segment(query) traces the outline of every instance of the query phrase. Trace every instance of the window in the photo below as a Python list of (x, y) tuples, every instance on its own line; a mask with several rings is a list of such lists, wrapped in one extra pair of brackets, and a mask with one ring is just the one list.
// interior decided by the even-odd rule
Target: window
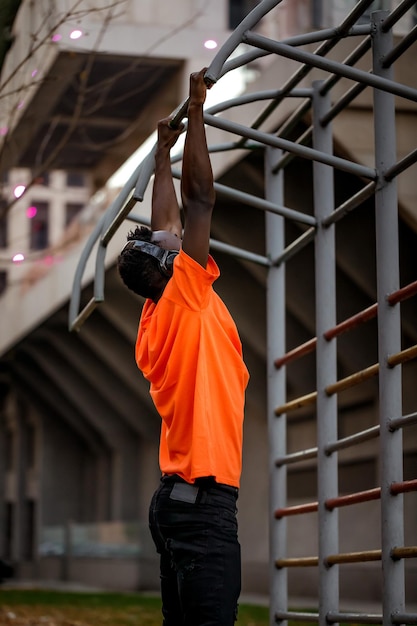
[(68, 172), (67, 175), (67, 186), (70, 187), (84, 187), (85, 185), (85, 177), (83, 173), (81, 172), (77, 172), (73, 171), (75, 172)]
[(34, 202), (34, 206), (36, 207), (36, 214), (30, 219), (30, 250), (40, 250), (44, 249), (48, 246), (49, 230), (48, 226), (49, 202)]
[(8, 243), (7, 228), (8, 225), (6, 211), (7, 205), (7, 201), (3, 198), (0, 197), (0, 248), (6, 248)]
[(0, 295), (3, 294), (6, 289), (7, 285), (7, 272), (3, 270), (0, 270)]
[(25, 501), (23, 511), (24, 516), (23, 521), (22, 554), (24, 560), (31, 561), (34, 557), (34, 543), (35, 523), (36, 507), (34, 501), (29, 499)]
[(68, 226), (80, 212), (84, 207), (84, 204), (80, 203), (68, 203), (67, 202), (66, 207), (65, 226)]
[(240, 23), (250, 12), (254, 8), (259, 4), (259, 0), (229, 0), (229, 29), (234, 30)]

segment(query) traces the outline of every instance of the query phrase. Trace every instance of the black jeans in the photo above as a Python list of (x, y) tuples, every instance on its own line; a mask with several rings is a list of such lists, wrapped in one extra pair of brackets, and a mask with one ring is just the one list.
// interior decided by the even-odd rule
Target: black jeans
[(199, 479), (198, 485), (190, 485), (177, 476), (162, 477), (160, 486), (154, 495), (150, 506), (149, 519), (151, 533), (160, 557), (160, 569), (163, 621), (163, 626), (233, 626), (237, 616), (237, 604), (241, 586), (241, 567), (240, 546), (237, 535), (236, 502), (239, 493), (236, 488), (220, 485), (209, 479)]

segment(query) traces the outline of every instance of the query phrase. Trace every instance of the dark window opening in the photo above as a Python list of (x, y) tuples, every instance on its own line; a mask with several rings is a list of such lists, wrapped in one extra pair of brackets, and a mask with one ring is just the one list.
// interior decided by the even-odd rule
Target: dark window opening
[(49, 202), (34, 202), (34, 206), (36, 207), (36, 213), (30, 221), (30, 250), (40, 250), (44, 249), (48, 246), (49, 232)]
[(71, 223), (84, 207), (84, 204), (80, 203), (69, 203), (65, 205), (67, 206), (66, 207), (65, 226), (67, 226)]
[(0, 295), (5, 292), (5, 291), (7, 287), (7, 272), (4, 270), (0, 270)]
[(75, 172), (68, 172), (67, 175), (67, 186), (70, 187), (84, 187), (85, 185), (85, 177), (83, 173), (81, 172), (77, 172), (73, 171)]
[(6, 210), (8, 202), (4, 198), (0, 198), (0, 248), (6, 248), (8, 244), (8, 224)]

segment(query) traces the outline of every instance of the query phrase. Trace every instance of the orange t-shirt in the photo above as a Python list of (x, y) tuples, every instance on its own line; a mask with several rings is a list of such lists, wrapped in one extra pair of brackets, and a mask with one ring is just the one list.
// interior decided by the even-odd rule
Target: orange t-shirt
[(182, 250), (174, 261), (174, 271), (158, 303), (146, 299), (139, 326), (136, 347), (136, 363), (150, 383), (150, 393), (162, 420), (159, 458), (161, 471), (167, 474), (177, 474), (192, 484), (197, 477), (214, 476), (217, 482), (238, 487), (241, 473), (242, 441), (245, 390), (249, 376), (242, 358), (242, 348), (236, 326), (225, 305), (211, 286), (219, 275), (219, 269), (211, 256), (205, 269)]

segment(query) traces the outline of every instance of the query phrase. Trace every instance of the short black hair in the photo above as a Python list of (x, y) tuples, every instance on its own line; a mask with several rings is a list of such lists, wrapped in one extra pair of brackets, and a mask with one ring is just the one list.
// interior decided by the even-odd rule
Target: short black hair
[[(137, 249), (129, 249), (122, 251), (118, 258), (118, 271), (125, 285), (131, 290), (137, 294), (145, 298), (155, 299), (160, 295), (161, 285), (161, 273), (156, 259), (144, 253)], [(127, 241), (138, 240), (150, 242), (152, 237), (152, 230), (144, 226), (137, 226), (134, 230), (129, 231), (127, 237)]]

